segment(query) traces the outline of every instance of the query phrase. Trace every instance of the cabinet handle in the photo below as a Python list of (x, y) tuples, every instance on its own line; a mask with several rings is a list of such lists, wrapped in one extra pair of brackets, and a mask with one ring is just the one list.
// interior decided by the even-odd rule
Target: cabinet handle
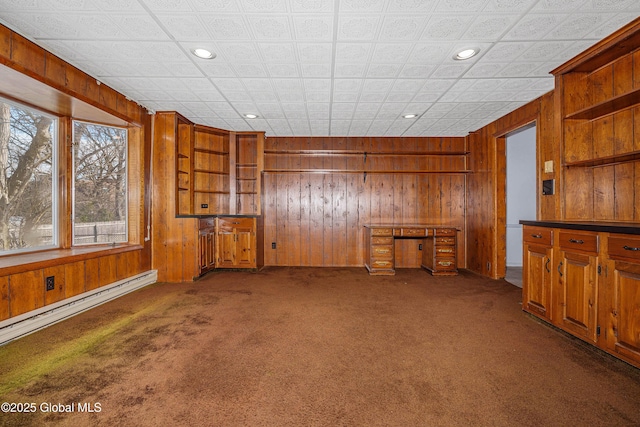
[(545, 268), (548, 273), (550, 273), (550, 270), (549, 265), (551, 260), (552, 259), (548, 258), (546, 263), (545, 264)]
[(542, 237), (542, 235), (538, 234), (533, 234), (530, 236), (537, 239), (541, 239)]
[(579, 239), (569, 239), (569, 242), (577, 244), (583, 244), (584, 242), (583, 240)]
[(638, 247), (632, 247), (625, 245), (624, 244), (623, 248), (628, 251), (640, 251), (640, 248)]
[(557, 269), (560, 276), (561, 276), (562, 278), (563, 274), (561, 270), (561, 268), (563, 264), (563, 262), (560, 262)]

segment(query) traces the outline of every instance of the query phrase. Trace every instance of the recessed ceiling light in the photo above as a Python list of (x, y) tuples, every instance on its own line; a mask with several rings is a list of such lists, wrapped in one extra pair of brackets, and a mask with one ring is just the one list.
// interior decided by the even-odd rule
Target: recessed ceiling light
[(465, 60), (470, 58), (476, 55), (479, 51), (479, 49), (471, 48), (470, 49), (466, 49), (459, 52), (454, 56), (454, 59), (459, 60)]
[(192, 53), (199, 58), (204, 59), (211, 59), (215, 58), (216, 55), (210, 51), (206, 49), (200, 48), (196, 48), (192, 50)]
[(258, 115), (249, 113), (250, 114), (245, 114), (245, 117), (250, 119), (254, 119), (258, 117)]
[(402, 117), (406, 119), (411, 119), (416, 118), (419, 116), (416, 114), (406, 114), (402, 116)]

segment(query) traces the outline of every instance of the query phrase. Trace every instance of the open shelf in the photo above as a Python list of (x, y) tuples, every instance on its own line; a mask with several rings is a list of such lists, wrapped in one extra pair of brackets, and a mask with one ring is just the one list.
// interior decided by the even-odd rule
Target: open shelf
[(469, 151), (404, 151), (400, 152), (396, 151), (375, 152), (352, 150), (265, 150), (265, 154), (286, 155), (322, 156), (332, 155), (336, 155), (379, 156), (459, 156), (469, 154)]
[(209, 154), (224, 156), (228, 156), (229, 154), (228, 152), (218, 151), (219, 150), (214, 150), (202, 148), (195, 147), (194, 150), (195, 152)]
[(194, 172), (197, 173), (209, 174), (216, 175), (229, 175), (229, 173), (227, 172), (221, 171), (217, 171), (201, 169), (194, 169)]
[(230, 192), (228, 191), (224, 191), (206, 190), (194, 190), (194, 193), (209, 194), (230, 194)]
[(608, 100), (583, 109), (577, 111), (566, 116), (565, 119), (572, 120), (593, 120), (634, 106), (640, 103), (640, 89), (635, 90), (612, 98)]
[(429, 171), (421, 170), (417, 171), (413, 170), (375, 170), (333, 169), (265, 169), (264, 173), (306, 173), (329, 174), (335, 173), (354, 174), (433, 174), (467, 174), (473, 172), (469, 170), (427, 170)]
[(563, 165), (568, 168), (575, 167), (598, 167), (607, 166), (624, 163), (632, 162), (640, 160), (640, 151), (634, 151), (634, 152), (598, 158), (571, 162), (567, 162)]

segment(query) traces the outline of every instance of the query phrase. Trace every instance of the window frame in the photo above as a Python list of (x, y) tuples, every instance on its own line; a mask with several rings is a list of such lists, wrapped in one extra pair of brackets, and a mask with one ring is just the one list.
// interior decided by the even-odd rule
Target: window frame
[[(110, 125), (88, 120), (83, 120), (69, 117), (70, 129), (69, 130), (70, 134), (69, 155), (70, 161), (68, 169), (70, 191), (69, 224), (70, 236), (69, 247), (84, 247), (109, 245), (113, 246), (131, 243), (131, 238), (129, 226), (130, 220), (130, 188), (131, 184), (130, 177), (130, 164), (129, 160), (130, 154), (130, 148), (129, 144), (130, 136), (130, 128), (125, 126)], [(75, 226), (76, 204), (76, 162), (74, 149), (75, 141), (75, 123), (83, 123), (89, 125), (106, 127), (120, 129), (125, 132), (125, 170), (124, 174), (125, 186), (125, 240), (118, 242), (101, 242), (75, 243)]]
[(61, 127), (63, 121), (61, 117), (36, 106), (30, 105), (5, 96), (0, 95), (0, 102), (5, 103), (12, 107), (18, 108), (39, 114), (52, 120), (51, 127), (52, 138), (51, 147), (51, 178), (52, 182), (51, 189), (51, 210), (52, 232), (52, 243), (47, 245), (37, 246), (4, 251), (0, 251), (0, 257), (7, 257), (36, 252), (57, 249), (62, 246), (63, 239), (62, 232), (63, 228), (60, 214), (63, 205), (61, 191), (61, 161), (63, 133)]

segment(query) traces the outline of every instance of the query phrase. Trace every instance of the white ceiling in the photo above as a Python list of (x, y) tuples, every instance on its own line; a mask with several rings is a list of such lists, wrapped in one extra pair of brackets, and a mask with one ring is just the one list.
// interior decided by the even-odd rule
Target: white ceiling
[[(269, 136), (347, 136), (465, 136), (554, 88), (551, 70), (640, 15), (640, 1), (631, 0), (0, 0), (0, 22), (40, 45), (152, 111), (175, 110), (197, 123), (232, 130), (265, 130)], [(468, 61), (453, 61), (454, 52), (467, 47), (480, 47), (480, 54)], [(214, 60), (200, 60), (189, 53), (195, 47), (205, 47), (218, 54)], [(402, 119), (405, 113), (419, 113), (418, 119)], [(245, 113), (259, 114), (258, 120), (243, 119)]]

